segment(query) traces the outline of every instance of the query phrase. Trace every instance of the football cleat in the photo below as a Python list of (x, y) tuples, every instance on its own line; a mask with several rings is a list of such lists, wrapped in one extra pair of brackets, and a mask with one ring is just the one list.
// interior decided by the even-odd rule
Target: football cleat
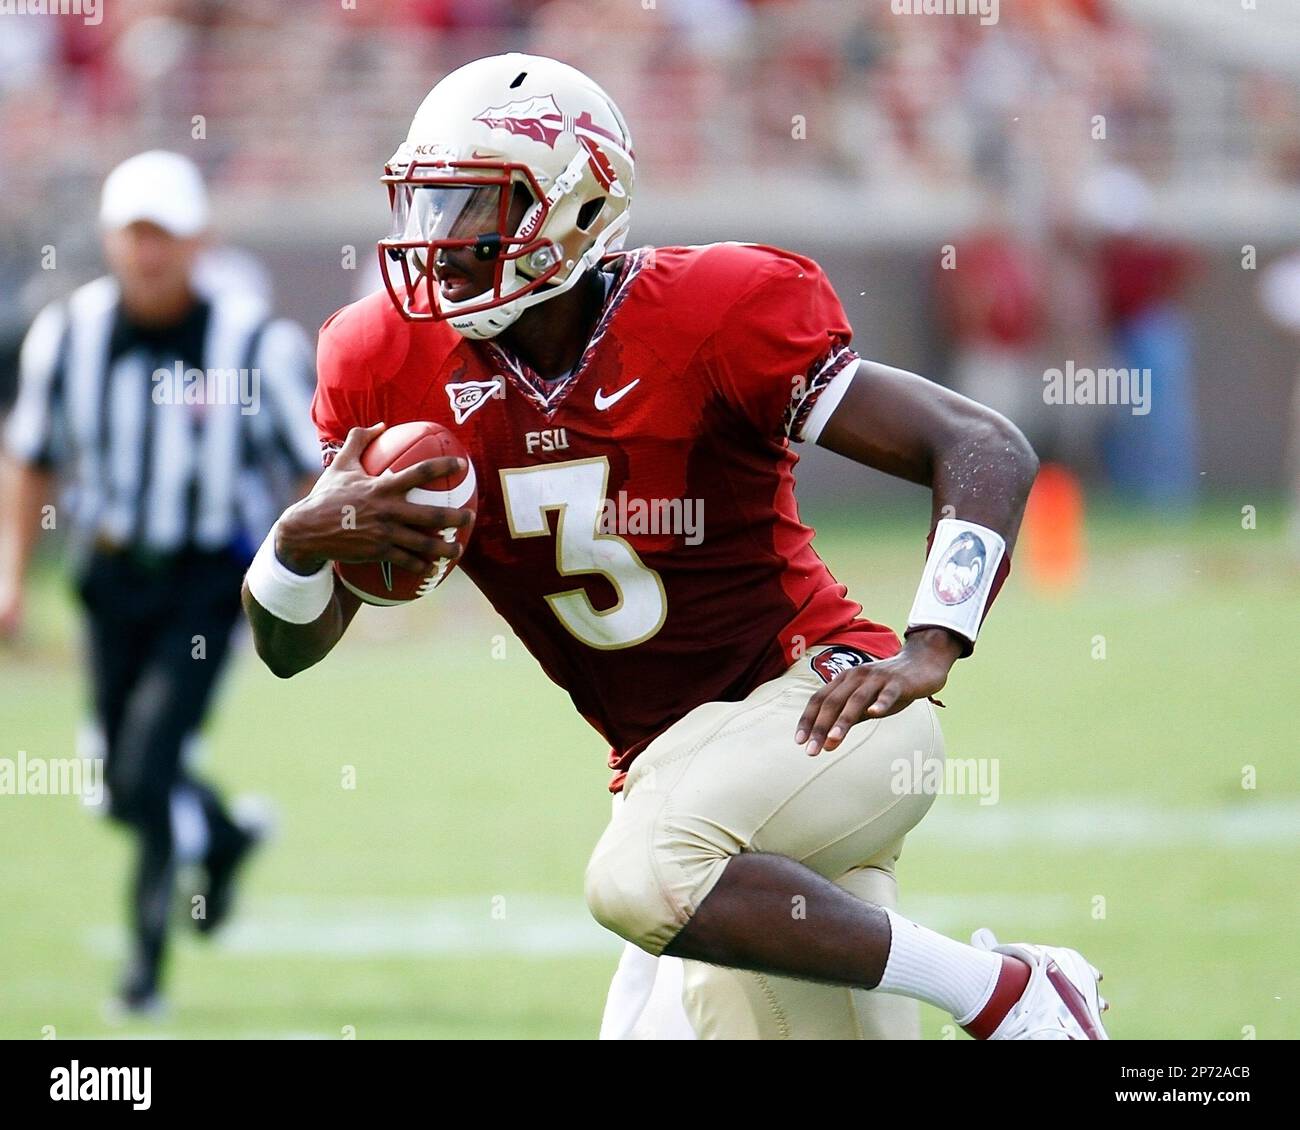
[(981, 928), (972, 935), (972, 944), (977, 948), (1018, 958), (1030, 967), (1030, 978), (1022, 995), (988, 1039), (994, 1040), (1109, 1040), (1100, 1016), (1109, 1006), (1099, 994), (1100, 972), (1075, 950), (1024, 943), (999, 944), (991, 930)]
[(104, 1023), (113, 1027), (120, 1027), (134, 1020), (158, 1021), (167, 1018), (167, 1009), (165, 1001), (161, 994), (153, 993), (142, 996), (123, 990), (105, 1002), (101, 1010)]
[(165, 1001), (161, 993), (156, 969), (133, 968), (128, 971), (122, 984), (111, 998), (103, 1003), (102, 1014), (105, 1023), (115, 1027), (121, 1026), (133, 1020), (160, 1020), (165, 1018), (167, 1011)]
[(274, 831), (275, 819), (270, 807), (258, 798), (240, 797), (235, 806), (234, 817), (236, 836), (219, 852), (211, 853), (205, 863), (208, 879), (205, 895), (205, 915), (194, 920), (194, 927), (201, 934), (210, 935), (226, 922), (233, 908), (235, 879), (253, 851), (267, 841)]

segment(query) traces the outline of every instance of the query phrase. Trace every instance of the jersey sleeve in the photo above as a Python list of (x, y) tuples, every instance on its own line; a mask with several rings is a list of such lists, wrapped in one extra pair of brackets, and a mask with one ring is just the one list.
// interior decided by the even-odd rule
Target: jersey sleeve
[(353, 427), (366, 427), (381, 421), (382, 417), (373, 383), (368, 377), (369, 369), (359, 330), (346, 308), (331, 316), (322, 326), (317, 342), (317, 383), (311, 406), (311, 415), (320, 445), (323, 466), (328, 466)]
[(800, 256), (772, 257), (761, 264), (759, 280), (732, 304), (712, 337), (711, 367), (720, 397), (764, 437), (814, 442), (846, 386), (858, 356), (848, 345), (853, 333), (837, 296), (817, 264)]

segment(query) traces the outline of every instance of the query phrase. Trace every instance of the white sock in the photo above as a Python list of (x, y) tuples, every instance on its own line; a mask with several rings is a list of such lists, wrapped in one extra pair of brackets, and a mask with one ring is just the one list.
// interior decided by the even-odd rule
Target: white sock
[(657, 978), (658, 959), (631, 943), (626, 943), (608, 991), (599, 1034), (599, 1040), (629, 1040), (650, 999)]
[(1002, 968), (1002, 956), (949, 939), (886, 908), (882, 908), (888, 917), (892, 936), (889, 956), (878, 989), (918, 999), (942, 1009), (952, 1015), (960, 1026), (974, 1019), (991, 997)]

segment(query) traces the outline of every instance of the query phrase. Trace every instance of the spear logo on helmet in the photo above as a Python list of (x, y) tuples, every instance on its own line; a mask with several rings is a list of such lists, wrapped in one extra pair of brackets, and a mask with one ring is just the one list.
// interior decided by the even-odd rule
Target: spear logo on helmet
[(556, 140), (564, 130), (564, 117), (551, 94), (544, 97), (534, 96), (525, 99), (512, 101), (503, 106), (487, 108), (473, 119), (493, 128), (502, 128), (513, 134), (531, 138), (553, 148)]

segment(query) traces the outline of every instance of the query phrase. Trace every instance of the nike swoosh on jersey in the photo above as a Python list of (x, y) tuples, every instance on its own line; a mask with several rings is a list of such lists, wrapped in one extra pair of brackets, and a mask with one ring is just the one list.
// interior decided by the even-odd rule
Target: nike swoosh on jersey
[(597, 410), (604, 411), (616, 403), (639, 384), (640, 378), (637, 378), (617, 391), (607, 396), (599, 389), (595, 392), (594, 403)]

